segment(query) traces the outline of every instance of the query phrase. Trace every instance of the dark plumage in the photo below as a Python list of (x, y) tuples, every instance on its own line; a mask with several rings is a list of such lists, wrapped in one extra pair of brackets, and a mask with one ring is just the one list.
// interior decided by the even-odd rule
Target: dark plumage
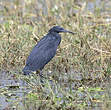
[(46, 36), (43, 37), (35, 46), (32, 50), (30, 54), (27, 59), (26, 64), (23, 70), (23, 72), (26, 76), (27, 75), (34, 71), (41, 70), (42, 70), (47, 63), (55, 56), (57, 48), (59, 45), (61, 41), (61, 37), (59, 33), (62, 32), (66, 32), (74, 34), (75, 33), (66, 30), (59, 26), (55, 26), (51, 28)]

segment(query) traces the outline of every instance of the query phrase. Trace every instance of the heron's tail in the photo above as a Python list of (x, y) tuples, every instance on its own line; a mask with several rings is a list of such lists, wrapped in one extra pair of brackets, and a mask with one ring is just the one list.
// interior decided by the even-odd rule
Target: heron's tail
[(23, 71), (24, 75), (29, 75), (31, 72), (28, 67), (29, 66), (25, 66), (22, 71)]

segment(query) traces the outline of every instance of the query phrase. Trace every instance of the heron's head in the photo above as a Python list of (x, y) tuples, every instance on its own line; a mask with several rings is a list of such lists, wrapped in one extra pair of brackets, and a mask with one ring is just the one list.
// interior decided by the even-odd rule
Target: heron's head
[(76, 33), (66, 30), (63, 28), (59, 26), (55, 26), (53, 27), (48, 31), (50, 32), (54, 32), (58, 33), (65, 32), (74, 34)]

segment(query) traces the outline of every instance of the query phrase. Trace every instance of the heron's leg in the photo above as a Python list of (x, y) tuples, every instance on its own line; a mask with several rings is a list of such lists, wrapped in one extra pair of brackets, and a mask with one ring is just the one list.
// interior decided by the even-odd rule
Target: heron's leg
[(43, 77), (42, 70), (38, 70), (37, 69), (36, 74), (39, 74), (40, 77)]
[(44, 78), (42, 70), (40, 70), (39, 75), (41, 78)]
[(42, 70), (37, 70), (36, 73), (39, 74), (40, 78), (40, 82), (43, 84), (44, 83), (43, 79), (44, 79), (42, 72), (43, 74)]

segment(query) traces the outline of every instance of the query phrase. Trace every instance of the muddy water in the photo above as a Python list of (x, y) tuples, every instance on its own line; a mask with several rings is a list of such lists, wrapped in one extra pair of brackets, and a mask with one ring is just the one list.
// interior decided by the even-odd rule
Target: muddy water
[[(34, 108), (32, 109), (36, 110), (36, 108), (33, 104), (33, 103), (27, 103), (26, 95), (31, 91), (31, 90), (24, 80), (25, 79), (21, 79), (17, 78), (17, 76), (11, 73), (5, 71), (1, 71), (0, 74), (0, 110), (13, 110), (11, 109), (18, 110), (24, 110), (26, 105), (26, 108), (29, 110), (31, 109), (29, 108)], [(94, 95), (98, 95), (99, 99), (100, 97), (104, 97), (103, 98), (96, 100), (98, 99), (92, 101), (88, 100), (87, 104), (89, 104), (83, 108), (86, 110), (110, 110), (111, 98), (111, 89), (110, 83), (107, 82), (106, 85), (106, 90), (101, 91), (98, 90), (91, 93), (90, 94), (90, 95), (92, 99), (96, 96)], [(70, 73), (71, 76), (67, 75), (69, 74), (67, 73), (66, 72), (63, 79), (62, 75), (61, 75), (59, 80), (62, 82), (54, 83), (53, 81), (49, 80), (49, 85), (52, 86), (52, 89), (55, 94), (57, 94), (57, 97), (64, 97), (64, 96), (58, 89), (57, 91), (57, 87), (59, 87), (63, 88), (64, 85), (64, 91), (69, 91), (71, 85), (71, 91), (75, 94), (77, 91), (74, 89), (75, 85), (81, 86), (80, 85), (80, 83), (76, 83), (81, 80), (82, 80), (82, 78), (81, 74), (77, 74), (76, 72), (72, 72), (72, 74)], [(88, 93), (82, 92), (78, 92), (77, 97), (79, 97), (80, 101), (84, 101), (85, 98), (87, 98)], [(72, 79), (76, 80), (76, 81), (68, 83), (68, 81), (70, 77), (74, 77)], [(47, 88), (43, 90), (45, 90), (45, 94), (51, 93), (50, 92), (48, 88)], [(65, 101), (61, 100), (58, 104), (62, 103)], [(101, 83), (100, 87), (104, 86)], [(79, 103), (78, 101), (77, 103)], [(30, 104), (30, 106), (28, 105)]]
[(5, 71), (1, 71), (0, 74), (0, 110), (6, 109), (7, 107), (7, 109), (14, 103), (21, 103), (21, 98), (24, 98), (25, 94), (29, 91), (26, 87), (26, 83), (23, 81), (19, 79), (17, 79), (15, 75), (11, 74), (10, 73)]

